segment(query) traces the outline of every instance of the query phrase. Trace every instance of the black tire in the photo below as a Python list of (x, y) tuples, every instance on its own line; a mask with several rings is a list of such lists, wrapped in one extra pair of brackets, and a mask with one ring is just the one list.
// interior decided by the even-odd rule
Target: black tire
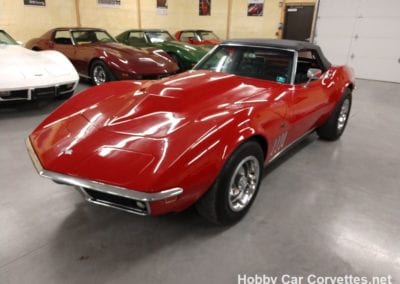
[[(350, 89), (346, 89), (341, 98), (335, 109), (326, 123), (317, 129), (317, 133), (321, 139), (329, 141), (333, 141), (339, 139), (343, 133), (346, 127), (350, 113), (352, 102), (352, 94)], [(343, 113), (344, 109), (347, 109), (346, 113)]]
[(90, 69), (90, 75), (91, 81), (93, 85), (98, 85), (102, 84), (106, 82), (113, 81), (114, 77), (112, 73), (108, 67), (103, 61), (99, 60), (96, 60), (92, 62)]
[[(196, 204), (196, 208), (199, 214), (209, 221), (219, 225), (230, 225), (240, 220), (248, 211), (255, 199), (262, 179), (264, 155), (262, 148), (256, 141), (248, 141), (238, 147), (228, 160), (227, 160), (218, 177), (210, 189), (200, 199)], [(231, 183), (237, 180), (240, 185), (241, 177), (238, 181), (239, 174), (238, 169), (241, 165), (244, 166), (247, 164), (242, 164), (247, 160), (252, 163), (258, 163), (258, 170), (254, 167), (254, 173), (257, 173), (258, 177), (256, 182), (254, 183), (253, 192), (244, 207), (238, 210), (233, 207)], [(242, 196), (247, 190), (249, 184), (246, 184), (246, 189), (235, 196)], [(236, 191), (240, 191), (239, 187), (237, 187)]]

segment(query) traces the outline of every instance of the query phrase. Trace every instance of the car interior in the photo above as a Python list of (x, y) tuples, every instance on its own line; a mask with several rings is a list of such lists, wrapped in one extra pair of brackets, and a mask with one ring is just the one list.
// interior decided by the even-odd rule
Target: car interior
[(323, 72), (325, 71), (323, 66), (316, 52), (311, 50), (301, 50), (303, 51), (299, 51), (298, 58), (296, 74), (295, 79), (295, 84), (302, 84), (308, 82), (309, 78), (308, 79), (307, 73), (310, 68), (316, 68), (321, 69), (322, 73)]

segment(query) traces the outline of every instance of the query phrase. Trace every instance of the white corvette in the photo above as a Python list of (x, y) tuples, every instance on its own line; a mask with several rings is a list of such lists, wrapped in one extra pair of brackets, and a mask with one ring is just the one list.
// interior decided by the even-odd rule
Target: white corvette
[(4, 31), (0, 29), (0, 101), (30, 100), (42, 98), (56, 97), (57, 98), (67, 98), (72, 95), (78, 83), (79, 77), (75, 69), (68, 59), (62, 53), (55, 51), (47, 51), (35, 52), (18, 45), (16, 41)]

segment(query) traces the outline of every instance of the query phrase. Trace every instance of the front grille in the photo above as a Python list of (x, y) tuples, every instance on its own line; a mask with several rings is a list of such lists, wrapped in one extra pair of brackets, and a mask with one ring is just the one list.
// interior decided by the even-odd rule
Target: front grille
[(28, 90), (15, 90), (17, 91), (12, 91), (6, 93), (8, 94), (1, 96), (0, 94), (0, 100), (20, 100), (25, 99), (25, 101), (28, 97)]
[(33, 90), (32, 92), (32, 96), (35, 98), (52, 97), (54, 97), (56, 93), (56, 88), (54, 87), (48, 87), (46, 88), (38, 88)]
[[(87, 188), (81, 188), (85, 193), (91, 197), (90, 201), (100, 205), (104, 205), (109, 206), (126, 211), (143, 215), (146, 215), (150, 212), (148, 212), (146, 203), (124, 197), (111, 194), (105, 193)], [(142, 203), (142, 207), (139, 206), (138, 203)]]
[(76, 83), (69, 83), (58, 86), (39, 88), (29, 90), (25, 89), (26, 90), (17, 90), (0, 92), (0, 101), (24, 100), (28, 100), (42, 98), (52, 98), (63, 95), (70, 92), (73, 92)]

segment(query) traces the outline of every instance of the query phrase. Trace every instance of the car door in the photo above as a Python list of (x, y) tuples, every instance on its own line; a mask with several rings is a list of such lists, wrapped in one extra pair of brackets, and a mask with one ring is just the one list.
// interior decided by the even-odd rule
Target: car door
[[(290, 133), (288, 139), (292, 142), (315, 128), (318, 121), (329, 110), (329, 97), (334, 92), (334, 88), (332, 88), (332, 79), (321, 64), (315, 51), (306, 51), (304, 52), (299, 52), (295, 81), (291, 93), (291, 100), (289, 108), (288, 119), (291, 126)], [(321, 72), (326, 72), (320, 78), (310, 81), (307, 77), (307, 73), (310, 68), (314, 68), (321, 69)]]
[(72, 61), (79, 74), (88, 78), (89, 74), (89, 64), (93, 57), (96, 51), (96, 47), (94, 31), (88, 30), (76, 30), (71, 32), (73, 43), (74, 41), (74, 51), (72, 55)]

